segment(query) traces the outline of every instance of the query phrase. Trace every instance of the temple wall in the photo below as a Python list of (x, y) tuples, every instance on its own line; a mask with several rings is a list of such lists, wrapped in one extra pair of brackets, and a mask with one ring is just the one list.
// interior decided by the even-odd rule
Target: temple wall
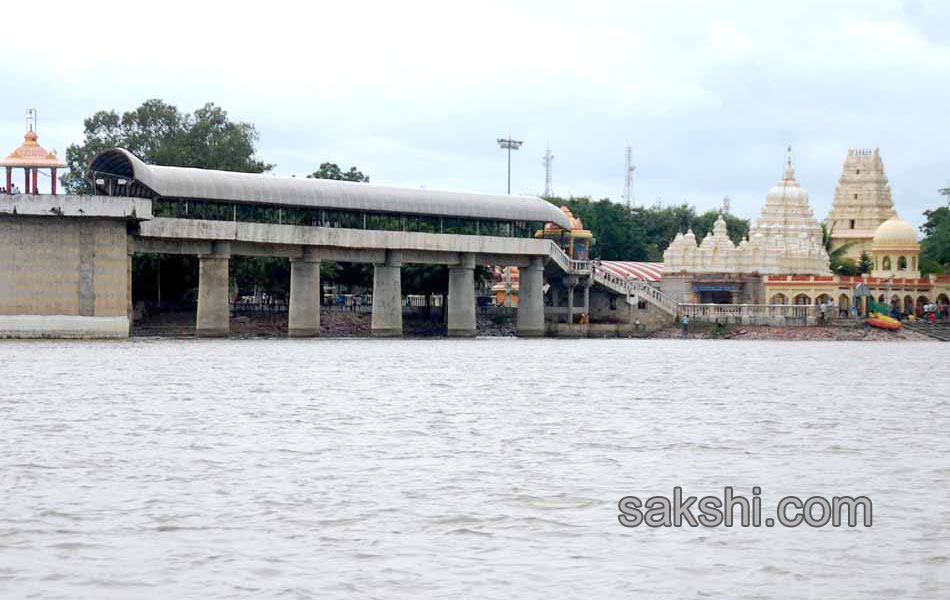
[(699, 303), (698, 294), (693, 293), (691, 284), (694, 276), (690, 274), (664, 274), (661, 283), (661, 291), (679, 303)]
[(128, 332), (129, 279), (126, 222), (85, 218), (17, 216), (0, 216), (0, 337), (126, 337)]
[(661, 291), (680, 303), (695, 304), (701, 302), (701, 295), (695, 289), (695, 285), (712, 284), (716, 283), (734, 285), (737, 289), (734, 304), (761, 304), (766, 302), (764, 284), (761, 276), (753, 274), (733, 274), (729, 273), (713, 274), (679, 273), (681, 274), (664, 275), (661, 284)]

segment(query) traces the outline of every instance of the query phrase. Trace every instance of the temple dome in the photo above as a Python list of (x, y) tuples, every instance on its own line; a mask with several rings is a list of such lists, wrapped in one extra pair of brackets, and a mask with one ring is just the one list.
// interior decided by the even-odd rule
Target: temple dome
[(691, 230), (681, 238), (677, 238), (664, 254), (664, 263), (668, 272), (788, 274), (808, 274), (825, 275), (829, 273), (828, 264), (829, 258), (822, 245), (822, 231), (813, 214), (808, 201), (808, 193), (796, 182), (790, 146), (787, 151), (783, 178), (769, 190), (759, 217), (750, 228), (748, 238), (736, 246), (729, 238), (725, 221), (720, 214), (710, 235), (706, 236), (697, 247), (695, 236)]
[(913, 227), (906, 221), (895, 215), (880, 225), (876, 230), (873, 237), (873, 247), (893, 246), (916, 246), (918, 243), (917, 234)]

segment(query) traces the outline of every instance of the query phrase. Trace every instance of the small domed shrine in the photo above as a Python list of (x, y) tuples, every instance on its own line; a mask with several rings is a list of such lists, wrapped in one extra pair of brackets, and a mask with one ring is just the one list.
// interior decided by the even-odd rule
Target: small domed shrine
[(887, 278), (891, 277), (920, 278), (919, 261), (920, 245), (918, 241), (916, 232), (912, 226), (895, 214), (876, 229), (872, 242), (872, 249), (874, 265), (871, 275), (874, 277)]
[(24, 186), (21, 191), (26, 194), (39, 194), (38, 176), (41, 169), (49, 169), (51, 182), (50, 187), (52, 194), (56, 195), (56, 173), (57, 169), (66, 167), (66, 164), (58, 159), (55, 152), (48, 152), (38, 142), (38, 136), (34, 130), (35, 116), (31, 110), (27, 117), (27, 130), (25, 134), (23, 143), (0, 161), (0, 167), (5, 167), (6, 173), (5, 191), (12, 193), (14, 186), (13, 170), (22, 168), (24, 172)]
[(562, 205), (559, 209), (568, 217), (572, 228), (568, 231), (553, 223), (547, 223), (542, 230), (535, 232), (535, 237), (554, 240), (568, 255), (573, 260), (588, 260), (590, 256), (590, 247), (593, 241), (593, 236), (590, 230), (585, 229), (583, 223), (580, 218), (574, 216), (569, 207)]

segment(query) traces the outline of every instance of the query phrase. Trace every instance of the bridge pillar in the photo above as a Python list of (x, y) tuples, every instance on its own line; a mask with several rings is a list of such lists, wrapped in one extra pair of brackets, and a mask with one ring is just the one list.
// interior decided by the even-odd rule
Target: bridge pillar
[(371, 327), (371, 335), (381, 337), (402, 337), (402, 331), (401, 260), (400, 251), (387, 250), (385, 263), (374, 264), (373, 297)]
[(574, 311), (575, 289), (575, 285), (569, 283), (567, 287), (567, 324), (574, 324)]
[(320, 260), (314, 256), (309, 249), (305, 249), (302, 258), (291, 258), (291, 265), (290, 294), (288, 316), (288, 337), (318, 337), (320, 333)]
[(476, 316), (474, 278), (475, 258), (474, 254), (464, 253), (458, 266), (449, 266), (449, 276), (447, 318), (447, 336), (452, 337), (476, 337)]
[(212, 253), (207, 255), (199, 255), (199, 281), (196, 330), (196, 337), (226, 337), (229, 333), (230, 310), (229, 301), (229, 271), (230, 245), (225, 242), (214, 242)]
[(519, 305), (516, 318), (517, 334), (522, 337), (540, 337), (544, 335), (543, 277), (543, 259), (539, 257), (532, 257), (529, 266), (520, 269)]
[(590, 290), (592, 283), (592, 278), (588, 277), (584, 283), (583, 294), (583, 299), (584, 313), (589, 321), (590, 315)]

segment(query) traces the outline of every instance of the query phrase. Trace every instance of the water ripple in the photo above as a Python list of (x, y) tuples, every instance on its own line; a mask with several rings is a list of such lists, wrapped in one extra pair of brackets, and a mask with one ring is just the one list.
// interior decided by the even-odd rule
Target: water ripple
[[(950, 383), (941, 369), (950, 357), (950, 344), (733, 343), (669, 340), (396, 340), (234, 341), (149, 339), (119, 343), (3, 342), (0, 352), (0, 598), (551, 598), (950, 598)], [(670, 495), (677, 484), (689, 495), (720, 494), (727, 484), (744, 494), (761, 485), (764, 508), (786, 495), (869, 495), (874, 502), (875, 522), (871, 529), (623, 529), (616, 521), (616, 503), (624, 495)]]

